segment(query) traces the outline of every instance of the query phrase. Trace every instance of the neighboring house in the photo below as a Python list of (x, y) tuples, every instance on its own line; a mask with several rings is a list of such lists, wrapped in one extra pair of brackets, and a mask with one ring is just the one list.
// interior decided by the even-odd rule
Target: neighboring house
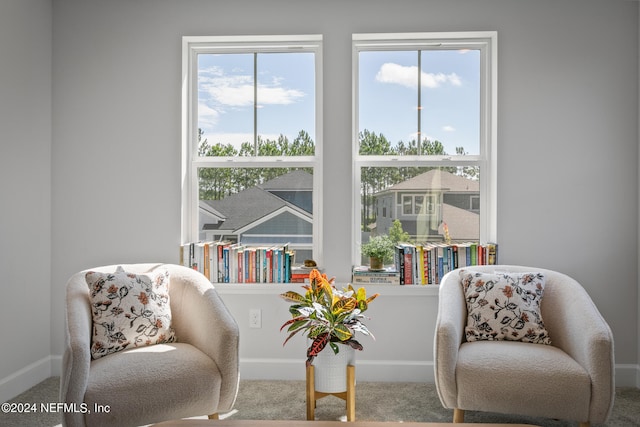
[(395, 185), (375, 194), (376, 234), (387, 234), (394, 220), (399, 218), (405, 232), (418, 241), (442, 241), (444, 237), (443, 224), (447, 223), (449, 234), (452, 240), (479, 240), (479, 182), (437, 169), (432, 170)]
[(296, 250), (296, 257), (302, 259), (311, 257), (312, 245), (312, 174), (299, 170), (281, 176), (257, 186), (249, 188), (219, 200), (201, 200), (199, 206), (200, 239), (206, 241), (228, 240), (249, 245), (272, 245), (289, 243), (289, 247)]

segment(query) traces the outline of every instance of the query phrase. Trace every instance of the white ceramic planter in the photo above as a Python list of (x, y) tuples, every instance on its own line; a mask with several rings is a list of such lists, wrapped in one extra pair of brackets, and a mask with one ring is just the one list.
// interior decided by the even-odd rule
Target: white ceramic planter
[(338, 344), (340, 349), (337, 356), (328, 344), (313, 360), (315, 389), (316, 391), (326, 393), (338, 393), (347, 391), (347, 365), (355, 365), (355, 350), (348, 345)]

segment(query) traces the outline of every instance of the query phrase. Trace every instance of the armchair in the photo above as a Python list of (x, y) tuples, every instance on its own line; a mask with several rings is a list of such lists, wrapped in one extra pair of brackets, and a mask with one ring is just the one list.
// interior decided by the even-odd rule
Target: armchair
[(582, 427), (595, 423), (604, 423), (610, 415), (614, 398), (614, 350), (611, 330), (586, 292), (577, 281), (559, 272), (522, 266), (492, 265), (467, 267), (467, 271), (488, 273), (501, 272), (515, 273), (530, 272), (543, 272), (546, 282), (540, 306), (541, 314), (552, 345), (538, 344), (515, 341), (467, 341), (465, 335), (467, 320), (467, 305), (458, 269), (446, 274), (440, 284), (439, 307), (436, 323), (434, 350), (434, 366), (436, 387), (443, 407), (454, 410), (453, 422), (464, 422), (464, 410), (506, 413), (578, 421)]
[(169, 294), (172, 326), (175, 332), (175, 342), (128, 348), (93, 360), (90, 349), (92, 338), (92, 311), (89, 288), (85, 278), (86, 272), (113, 273), (117, 265), (94, 268), (76, 273), (67, 282), (66, 303), (65, 347), (60, 386), (60, 400), (77, 410), (63, 413), (63, 425), (72, 427), (89, 426), (134, 426), (154, 423), (166, 420), (205, 415), (215, 418), (217, 413), (232, 410), (237, 394), (239, 377), (239, 332), (237, 324), (210, 282), (201, 274), (184, 266), (165, 264), (131, 264), (122, 266), (126, 272), (138, 274), (152, 272), (162, 267), (169, 272)]

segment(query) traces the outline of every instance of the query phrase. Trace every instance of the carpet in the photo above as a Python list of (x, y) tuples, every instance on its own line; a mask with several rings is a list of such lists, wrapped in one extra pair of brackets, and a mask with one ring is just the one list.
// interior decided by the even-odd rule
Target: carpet
[[(358, 382), (356, 386), (356, 420), (383, 421), (450, 422), (452, 418), (452, 411), (442, 408), (433, 384), (417, 383)], [(305, 387), (304, 381), (286, 381), (242, 380), (234, 410), (225, 414), (221, 414), (221, 418), (256, 420), (263, 419), (277, 419), (304, 420), (306, 416)], [(640, 388), (618, 387), (612, 416), (605, 426), (610, 427), (627, 427), (640, 426)], [(576, 422), (468, 411), (464, 421), (476, 423), (518, 423), (531, 424), (547, 427), (576, 427)], [(7, 414), (0, 411), (0, 427), (55, 427), (61, 425), (61, 414), (37, 412), (28, 414)], [(16, 403), (42, 403), (58, 402), (59, 377), (51, 377), (10, 401)], [(315, 411), (316, 419), (329, 420), (345, 420), (345, 402), (337, 397), (329, 396), (319, 400)]]

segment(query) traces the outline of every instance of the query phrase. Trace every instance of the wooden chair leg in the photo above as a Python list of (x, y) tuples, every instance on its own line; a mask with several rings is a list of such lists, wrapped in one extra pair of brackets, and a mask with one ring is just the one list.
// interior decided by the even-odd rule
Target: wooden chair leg
[(219, 419), (219, 414), (217, 413), (212, 414), (208, 415), (208, 419), (217, 420)]
[(464, 421), (464, 410), (463, 410), (456, 408), (455, 407), (453, 414), (453, 423), (463, 423)]

